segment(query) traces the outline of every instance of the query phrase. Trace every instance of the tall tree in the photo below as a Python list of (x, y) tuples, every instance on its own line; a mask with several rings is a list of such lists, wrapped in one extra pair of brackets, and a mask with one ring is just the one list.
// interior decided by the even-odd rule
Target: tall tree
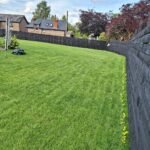
[(41, 2), (37, 4), (37, 9), (36, 7), (35, 12), (33, 12), (34, 19), (46, 19), (50, 16), (50, 12), (51, 10), (50, 6), (47, 6), (47, 2), (44, 0), (41, 1)]
[(83, 11), (85, 10), (80, 10), (80, 20), (81, 22), (79, 26), (80, 31), (82, 34), (86, 34), (88, 35), (92, 33), (94, 33), (95, 36), (99, 36), (100, 33), (104, 31), (105, 31), (105, 27), (107, 23), (107, 15), (105, 14), (101, 14), (103, 13), (96, 12), (93, 10)]
[(108, 34), (111, 38), (126, 40), (130, 39), (135, 32), (142, 29), (147, 25), (148, 21), (148, 14), (150, 11), (150, 4), (149, 0), (143, 0), (135, 4), (128, 4), (124, 5), (120, 8), (121, 12), (120, 14), (115, 17), (112, 17), (112, 18), (111, 22), (109, 22), (106, 29)]

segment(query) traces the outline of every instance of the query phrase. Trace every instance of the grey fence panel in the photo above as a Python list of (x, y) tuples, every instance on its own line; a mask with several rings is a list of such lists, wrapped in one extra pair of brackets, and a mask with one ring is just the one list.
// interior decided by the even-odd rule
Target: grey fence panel
[(150, 40), (148, 40), (147, 44), (145, 43), (145, 39), (149, 39), (150, 39), (150, 28), (148, 32), (148, 26), (147, 28), (137, 35), (134, 39), (134, 40), (126, 42), (122, 42), (114, 41), (110, 42), (110, 47), (109, 45), (108, 50), (115, 52), (122, 55), (126, 56), (127, 84), (128, 109), (129, 121), (129, 125), (131, 141), (130, 140), (131, 146), (131, 150), (149, 150), (150, 148), (150, 44), (148, 44)]
[[(12, 35), (16, 35), (18, 39), (30, 40), (34, 41), (49, 42), (47, 43), (61, 44), (63, 45), (74, 46), (86, 48), (101, 49), (107, 49), (106, 42), (90, 40), (86, 39), (71, 38), (67, 37), (63, 37), (55, 36), (45, 35), (30, 33), (22, 32), (12, 31)], [(0, 30), (0, 36), (3, 36), (5, 33), (5, 31), (1, 29)]]
[[(49, 43), (60, 44), (64, 45), (80, 47), (87, 48), (97, 49), (102, 50), (102, 49), (105, 50), (107, 49), (107, 43), (102, 41), (98, 41), (85, 39), (74, 38), (64, 37), (55, 36), (45, 35), (30, 33), (22, 32), (12, 31), (12, 35), (16, 35), (18, 39), (30, 40), (35, 41), (47, 42)], [(5, 34), (5, 30), (0, 29), (0, 36), (4, 36)]]

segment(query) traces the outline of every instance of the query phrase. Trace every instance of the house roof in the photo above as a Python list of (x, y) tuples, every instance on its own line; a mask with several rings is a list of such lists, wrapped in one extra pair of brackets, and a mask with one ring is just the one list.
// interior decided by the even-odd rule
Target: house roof
[(25, 19), (27, 23), (28, 23), (28, 22), (24, 15), (19, 15), (5, 14), (0, 14), (0, 22), (5, 22), (7, 17), (8, 18), (13, 22), (18, 23), (19, 23), (23, 20), (21, 19)]
[(31, 23), (27, 25), (27, 28), (31, 28), (38, 27), (41, 29), (50, 30), (58, 30), (67, 31), (67, 22), (62, 20), (58, 20), (58, 28), (56, 29), (54, 29), (54, 21), (50, 20), (46, 20), (38, 19), (36, 21), (32, 21)]

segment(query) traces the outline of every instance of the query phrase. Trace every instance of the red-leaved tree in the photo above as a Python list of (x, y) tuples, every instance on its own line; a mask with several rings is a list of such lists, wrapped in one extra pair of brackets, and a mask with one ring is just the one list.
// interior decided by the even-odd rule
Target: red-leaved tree
[(117, 16), (112, 18), (108, 24), (107, 24), (106, 28), (107, 34), (108, 34), (110, 38), (114, 38), (118, 40), (119, 39), (123, 40), (127, 40), (131, 38), (134, 33), (137, 32), (142, 29), (147, 25), (148, 21), (148, 17), (150, 10), (150, 1), (148, 0), (143, 0), (138, 3), (134, 4), (127, 4), (122, 6), (120, 10), (121, 10), (121, 13)]

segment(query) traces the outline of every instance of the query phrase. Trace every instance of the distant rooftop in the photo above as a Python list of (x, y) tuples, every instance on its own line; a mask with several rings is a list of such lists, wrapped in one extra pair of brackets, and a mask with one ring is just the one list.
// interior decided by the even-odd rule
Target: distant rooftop
[[(41, 29), (54, 30), (54, 23), (54, 21), (50, 20), (42, 19), (44, 20), (40, 19), (36, 19), (38, 20), (32, 21), (29, 25), (28, 23), (27, 28), (34, 28), (36, 26), (40, 28)], [(56, 29), (55, 30), (58, 30), (67, 31), (67, 22), (62, 20), (58, 20), (58, 28)]]
[(25, 17), (24, 15), (20, 15), (6, 14), (0, 14), (0, 22), (5, 22), (6, 20), (6, 18), (8, 18), (13, 22), (20, 23), (24, 17), (27, 23), (28, 22)]

